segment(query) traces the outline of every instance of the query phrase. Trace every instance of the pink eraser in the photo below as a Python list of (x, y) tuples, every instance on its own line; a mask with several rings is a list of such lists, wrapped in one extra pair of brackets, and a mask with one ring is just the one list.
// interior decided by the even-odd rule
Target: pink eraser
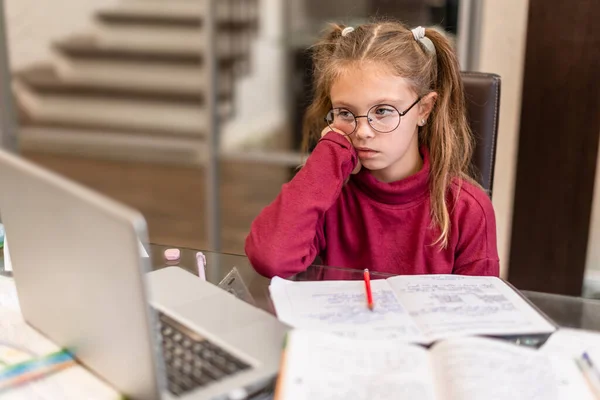
[(206, 266), (206, 259), (205, 255), (201, 252), (197, 252), (196, 255), (197, 264), (199, 277), (203, 280), (206, 280), (205, 268)]
[(170, 261), (174, 261), (179, 260), (180, 256), (180, 250), (175, 248), (171, 248), (164, 251), (164, 256), (166, 260)]

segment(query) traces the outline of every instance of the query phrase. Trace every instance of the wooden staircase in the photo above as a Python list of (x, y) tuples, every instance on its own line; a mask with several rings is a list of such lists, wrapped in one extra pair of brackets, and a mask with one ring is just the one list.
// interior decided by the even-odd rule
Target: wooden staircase
[(208, 131), (207, 107), (209, 84), (206, 62), (210, 57), (216, 57), (218, 94), (216, 108), (222, 122), (234, 117), (235, 81), (249, 72), (250, 44), (258, 25), (257, 0), (216, 0), (215, 49), (207, 48), (205, 16), (206, 0), (122, 0), (117, 6), (97, 11), (92, 20), (93, 28), (90, 33), (59, 39), (53, 45), (53, 59), (44, 65), (34, 65), (13, 74), (13, 91), (19, 114), (19, 139), (22, 150), (64, 153), (105, 158), (202, 165), (206, 158), (208, 136), (215, 133)]

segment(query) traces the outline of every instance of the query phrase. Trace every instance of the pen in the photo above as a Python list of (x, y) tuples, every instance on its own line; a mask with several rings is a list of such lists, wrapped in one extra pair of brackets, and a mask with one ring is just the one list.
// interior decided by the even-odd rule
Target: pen
[(590, 387), (591, 388), (596, 399), (600, 399), (600, 373), (595, 367), (586, 351), (581, 355), (581, 358), (577, 360), (577, 363), (580, 368)]
[(370, 282), (370, 276), (369, 271), (368, 269), (364, 269), (364, 277), (366, 293), (367, 303), (369, 310), (373, 310), (374, 305), (373, 302), (371, 287)]

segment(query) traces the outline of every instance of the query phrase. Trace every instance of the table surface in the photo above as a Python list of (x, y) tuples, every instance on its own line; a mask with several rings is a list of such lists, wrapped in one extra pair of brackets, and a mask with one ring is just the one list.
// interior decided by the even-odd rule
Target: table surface
[[(559, 326), (600, 331), (600, 301), (584, 298), (529, 291), (520, 292)], [(252, 267), (247, 257), (242, 255), (202, 251), (206, 258), (206, 280), (215, 284), (228, 284), (223, 280), (235, 267), (243, 283), (244, 293), (249, 293), (254, 305), (274, 314), (274, 309), (269, 296), (268, 287), (270, 280), (258, 274)], [(199, 250), (180, 248), (181, 256), (178, 262), (169, 262), (164, 259), (164, 250), (172, 247), (162, 245), (150, 244), (153, 268), (158, 269), (170, 266), (178, 266), (198, 275), (196, 255)], [(328, 274), (332, 274), (338, 279), (362, 279), (362, 270), (358, 270), (312, 265), (304, 272), (296, 276), (294, 280), (320, 280)], [(391, 275), (380, 274), (371, 272), (372, 279), (385, 278)]]

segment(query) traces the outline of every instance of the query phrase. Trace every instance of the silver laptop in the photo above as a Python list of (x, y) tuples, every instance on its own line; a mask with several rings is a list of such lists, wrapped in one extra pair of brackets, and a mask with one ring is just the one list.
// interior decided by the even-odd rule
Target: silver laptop
[(13, 271), (23, 315), (28, 323), (59, 345), (70, 350), (82, 364), (129, 398), (136, 399), (182, 398), (186, 399), (241, 398), (259, 388), (275, 376), (278, 370), (282, 345), (288, 327), (269, 314), (240, 300), (223, 290), (177, 267), (151, 272), (150, 259), (139, 255), (139, 240), (146, 243), (147, 233), (145, 220), (140, 213), (0, 149), (0, 215), (9, 239)]

